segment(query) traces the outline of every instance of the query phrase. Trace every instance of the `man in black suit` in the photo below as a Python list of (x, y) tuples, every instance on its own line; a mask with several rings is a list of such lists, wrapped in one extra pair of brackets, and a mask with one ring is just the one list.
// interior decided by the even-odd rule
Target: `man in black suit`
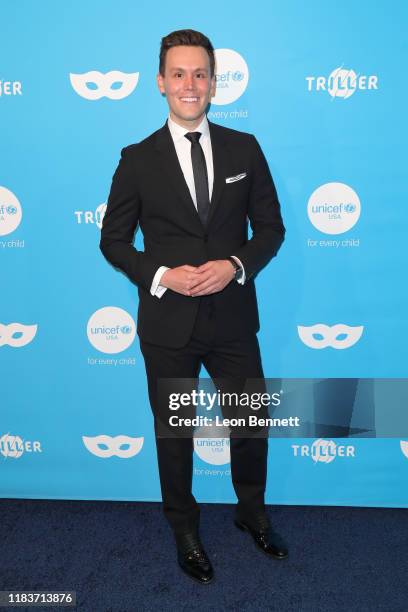
[[(174, 532), (180, 565), (187, 574), (202, 583), (211, 582), (213, 570), (199, 537), (199, 507), (191, 491), (193, 443), (192, 437), (164, 436), (159, 434), (159, 425), (164, 416), (157, 384), (162, 379), (196, 379), (203, 363), (213, 380), (223, 379), (240, 388), (246, 379), (263, 379), (263, 372), (256, 333), (259, 329), (257, 302), (253, 278), (278, 251), (285, 233), (275, 188), (265, 158), (254, 136), (207, 122), (206, 110), (215, 90), (215, 65), (213, 48), (207, 36), (192, 30), (180, 30), (162, 38), (158, 84), (169, 105), (169, 118), (164, 126), (141, 142), (124, 148), (112, 184), (102, 228), (100, 248), (109, 262), (122, 271), (137, 285), (139, 294), (138, 333), (147, 373), (150, 401), (155, 421), (156, 443), (164, 512)], [(286, 546), (269, 524), (264, 505), (268, 440), (266, 436), (230, 436), (232, 482), (238, 499), (235, 516), (235, 526), (247, 531), (266, 554), (279, 559), (287, 557)], [(144, 237), (144, 252), (135, 249), (133, 240), (138, 223)], [(253, 234), (248, 241), (248, 218)]]

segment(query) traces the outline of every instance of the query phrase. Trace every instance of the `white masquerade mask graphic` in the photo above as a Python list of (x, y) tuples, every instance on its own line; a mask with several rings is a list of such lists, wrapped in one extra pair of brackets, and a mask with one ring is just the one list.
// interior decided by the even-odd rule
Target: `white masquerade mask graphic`
[[(126, 73), (115, 70), (104, 74), (98, 71), (91, 71), (81, 74), (70, 73), (70, 80), (73, 88), (78, 95), (92, 101), (98, 100), (104, 96), (113, 100), (117, 100), (122, 99), (130, 95), (136, 87), (139, 77), (139, 73)], [(112, 86), (115, 83), (121, 83), (120, 87), (113, 89)], [(91, 88), (87, 85), (90, 83), (96, 84), (96, 88)]]
[[(38, 325), (23, 325), (19, 323), (11, 323), (8, 325), (0, 324), (0, 346), (8, 345), (15, 348), (24, 346), (32, 341), (36, 334)], [(15, 334), (19, 334), (19, 337), (14, 338)]]
[[(91, 437), (83, 436), (83, 441), (86, 447), (90, 452), (99, 457), (106, 458), (112, 457), (114, 455), (123, 458), (128, 458), (137, 455), (140, 451), (143, 445), (144, 439), (143, 437), (134, 438), (124, 435), (120, 435), (113, 437), (106, 435), (98, 435), (100, 436)], [(121, 449), (121, 446), (129, 446), (125, 449)], [(101, 448), (100, 445), (106, 446), (109, 448)]]
[[(343, 324), (337, 324), (330, 327), (321, 323), (310, 326), (298, 326), (298, 334), (303, 343), (309, 347), (315, 349), (323, 349), (329, 347), (337, 349), (346, 349), (354, 345), (360, 339), (363, 332), (364, 326), (356, 326), (354, 327)], [(339, 338), (339, 336), (344, 336), (344, 338)]]

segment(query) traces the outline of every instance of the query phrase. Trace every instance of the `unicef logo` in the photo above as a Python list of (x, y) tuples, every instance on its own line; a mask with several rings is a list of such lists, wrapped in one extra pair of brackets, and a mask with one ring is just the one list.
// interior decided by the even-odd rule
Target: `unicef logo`
[(238, 71), (234, 72), (236, 73), (233, 73), (232, 77), (234, 81), (242, 81), (244, 78), (244, 74), (242, 72)]
[(355, 191), (349, 186), (343, 183), (335, 182), (331, 182), (320, 186), (313, 192), (309, 199), (307, 209), (309, 218), (314, 227), (320, 231), (327, 234), (340, 234), (348, 231), (356, 224), (360, 216), (361, 206), (359, 198)]
[(129, 348), (134, 340), (136, 332), (136, 326), (132, 317), (123, 309), (116, 307), (103, 307), (95, 312), (90, 318), (87, 325), (87, 335), (90, 343), (100, 352), (111, 354), (115, 354), (123, 351)]
[(20, 203), (14, 193), (4, 187), (0, 186), (0, 236), (8, 234), (14, 231), (20, 224), (22, 217), (22, 211)]
[(215, 49), (216, 71), (215, 77), (216, 81), (216, 95), (212, 98), (211, 102), (216, 105), (224, 105), (229, 104), (235, 101), (243, 94), (247, 87), (249, 78), (249, 72), (247, 64), (241, 55), (237, 52), (231, 49)]
[(230, 463), (230, 448), (229, 429), (225, 427), (203, 426), (197, 430), (194, 436), (194, 449), (199, 458), (205, 462), (214, 465), (224, 465)]

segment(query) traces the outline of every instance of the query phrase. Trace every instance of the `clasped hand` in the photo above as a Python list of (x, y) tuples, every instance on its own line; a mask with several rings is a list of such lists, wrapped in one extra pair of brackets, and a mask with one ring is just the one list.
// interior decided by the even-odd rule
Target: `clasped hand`
[(209, 261), (198, 267), (188, 265), (184, 265), (167, 270), (163, 275), (160, 282), (161, 285), (181, 294), (194, 297), (212, 294), (220, 291), (234, 278), (235, 272), (234, 267), (228, 259), (223, 260), (215, 260)]

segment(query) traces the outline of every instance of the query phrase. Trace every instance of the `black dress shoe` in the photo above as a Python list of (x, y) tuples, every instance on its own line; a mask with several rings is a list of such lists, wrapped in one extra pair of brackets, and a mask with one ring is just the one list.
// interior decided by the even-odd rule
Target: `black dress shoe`
[(288, 557), (288, 551), (286, 545), (280, 535), (273, 530), (270, 526), (263, 525), (257, 528), (251, 527), (246, 521), (235, 519), (234, 523), (240, 530), (248, 532), (252, 537), (257, 547), (261, 549), (264, 553), (277, 559), (284, 559)]
[(177, 551), (178, 563), (183, 570), (189, 577), (202, 584), (209, 584), (212, 580), (214, 575), (211, 563), (198, 538), (193, 534), (186, 534), (177, 537)]

